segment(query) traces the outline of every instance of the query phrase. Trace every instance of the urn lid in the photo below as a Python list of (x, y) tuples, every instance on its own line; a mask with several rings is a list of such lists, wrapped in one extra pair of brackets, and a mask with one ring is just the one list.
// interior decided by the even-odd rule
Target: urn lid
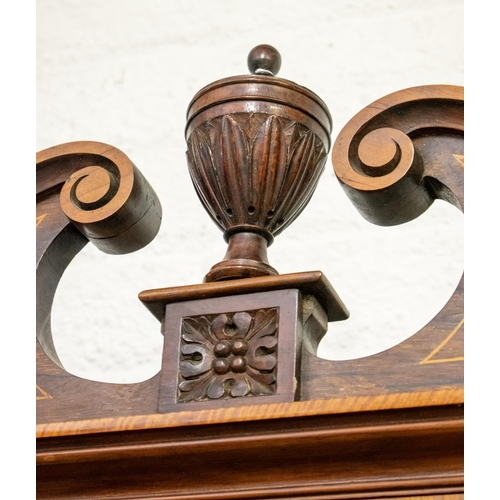
[(312, 129), (321, 139), (328, 151), (330, 147), (332, 127), (332, 119), (329, 111), (323, 100), (316, 94), (307, 88), (285, 79), (276, 76), (281, 66), (281, 56), (275, 48), (269, 45), (258, 45), (251, 50), (247, 59), (248, 68), (252, 74), (230, 77), (218, 80), (206, 86), (196, 93), (189, 105), (187, 110), (186, 139), (190, 136), (192, 130), (205, 121), (222, 114), (242, 112), (251, 113), (269, 113), (297, 120)]

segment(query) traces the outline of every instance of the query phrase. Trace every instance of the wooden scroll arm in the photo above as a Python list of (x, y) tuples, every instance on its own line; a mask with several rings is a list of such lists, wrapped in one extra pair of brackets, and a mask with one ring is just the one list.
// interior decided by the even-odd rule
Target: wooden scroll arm
[(61, 366), (53, 345), (50, 323), (50, 315), (56, 288), (66, 267), (78, 252), (90, 241), (107, 254), (123, 254), (136, 251), (151, 242), (158, 232), (161, 223), (162, 209), (156, 193), (137, 168), (123, 152), (109, 145), (97, 142), (80, 141), (59, 145), (39, 152), (36, 159), (37, 181), (37, 242), (36, 246), (37, 286), (37, 338), (44, 351), (53, 361)]
[(464, 211), (464, 91), (463, 87), (447, 85), (430, 85), (401, 90), (376, 101), (362, 110), (350, 120), (340, 133), (332, 149), (332, 161), (335, 173), (348, 197), (365, 219), (373, 223), (385, 226), (395, 225), (407, 222), (419, 216), (437, 199), (443, 199)]

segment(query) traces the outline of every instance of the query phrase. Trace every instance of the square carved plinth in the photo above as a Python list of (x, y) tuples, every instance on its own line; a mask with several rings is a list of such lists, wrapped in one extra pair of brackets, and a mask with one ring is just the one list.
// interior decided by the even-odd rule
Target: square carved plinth
[(162, 323), (164, 342), (158, 411), (162, 413), (270, 403), (292, 402), (300, 399), (302, 360), (304, 349), (314, 353), (320, 340), (326, 331), (328, 322), (347, 319), (348, 311), (328, 281), (320, 271), (242, 279), (144, 291), (138, 297)]
[(216, 297), (166, 305), (163, 333), (165, 337), (160, 388), (159, 411), (188, 410), (261, 403), (292, 402), (295, 398), (297, 368), (300, 350), (301, 316), (299, 308), (300, 292), (295, 289), (246, 294), (242, 296)]

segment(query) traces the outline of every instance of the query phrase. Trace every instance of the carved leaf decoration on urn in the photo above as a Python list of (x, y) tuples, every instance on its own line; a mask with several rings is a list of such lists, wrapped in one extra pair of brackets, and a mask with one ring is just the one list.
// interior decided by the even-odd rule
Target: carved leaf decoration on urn
[(254, 311), (186, 317), (182, 319), (179, 371), (178, 401), (182, 402), (269, 395), (276, 393), (277, 348), (278, 338), (278, 307)]
[(274, 213), (274, 207), (283, 183), (286, 172), (284, 168), (280, 168), (286, 161), (286, 145), (282, 129), (276, 117), (270, 116), (259, 129), (254, 139), (252, 147), (252, 184), (255, 190), (258, 190), (262, 201), (258, 205), (254, 199), (250, 206), (257, 206), (255, 216), (259, 221), (262, 216), (263, 220), (270, 219)]
[[(220, 209), (218, 196), (222, 193), (215, 194), (215, 190), (219, 184), (213, 162), (212, 150), (209, 142), (205, 136), (199, 129), (195, 129), (190, 139), (188, 153), (187, 151), (188, 165), (195, 189), (202, 203), (212, 216), (216, 220), (221, 224), (221, 215), (217, 216), (211, 207), (219, 207), (218, 212), (223, 214)], [(221, 202), (227, 204), (223, 197), (223, 193)]]
[(220, 129), (216, 129), (218, 133), (217, 141), (214, 143), (216, 164), (220, 166), (223, 174), (220, 178), (222, 190), (228, 197), (228, 201), (226, 207), (222, 207), (229, 216), (233, 215), (238, 219), (240, 215), (236, 209), (239, 208), (239, 199), (241, 194), (248, 196), (251, 192), (251, 181), (249, 173), (248, 156), (248, 147), (245, 136), (243, 132), (233, 117), (226, 115), (222, 117)]
[[(319, 141), (315, 135), (309, 130), (299, 137), (291, 152), (290, 167), (290, 171), (287, 177), (285, 185), (282, 190), (287, 196), (277, 211), (277, 215), (282, 219), (286, 218), (283, 228), (293, 221), (305, 207), (315, 190), (320, 177), (323, 171), (324, 164), (326, 160), (326, 156), (318, 153), (317, 149)], [(290, 211), (286, 216), (284, 212), (288, 207), (292, 207)], [(309, 164), (314, 165), (315, 168), (306, 168)], [(303, 189), (303, 186), (308, 186), (308, 189)]]
[(327, 158), (323, 143), (310, 129), (292, 120), (263, 113), (237, 113), (221, 116), (205, 122), (194, 130), (189, 138), (187, 156), (190, 173), (198, 196), (213, 219), (223, 230), (240, 225), (252, 224), (268, 231), (274, 235), (278, 234), (291, 224), (307, 204), (315, 189)]

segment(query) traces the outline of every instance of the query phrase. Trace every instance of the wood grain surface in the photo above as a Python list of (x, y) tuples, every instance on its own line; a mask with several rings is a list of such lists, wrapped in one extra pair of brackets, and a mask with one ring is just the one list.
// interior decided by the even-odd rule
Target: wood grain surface
[[(256, 297), (294, 296), (296, 320), (291, 322), (301, 338), (298, 360), (274, 350), (272, 339), (266, 339), (263, 381), (277, 368), (292, 378), (297, 373), (297, 387), (287, 386), (287, 399), (265, 402), (265, 398), (215, 398), (223, 389), (206, 392), (184, 407), (173, 399), (161, 408), (164, 391), (197, 375), (193, 346), (172, 340), (160, 373), (145, 382), (134, 384), (109, 384), (85, 380), (67, 373), (58, 359), (50, 332), (50, 312), (56, 287), (65, 268), (89, 240), (109, 253), (131, 252), (150, 242), (158, 230), (162, 212), (152, 189), (128, 158), (112, 146), (84, 142), (58, 146), (37, 155), (37, 499), (285, 499), (338, 499), (463, 500), (464, 485), (463, 450), (464, 412), (464, 278), (446, 305), (426, 326), (402, 343), (375, 356), (336, 362), (319, 358), (315, 349), (328, 321), (348, 320), (349, 313), (321, 271), (264, 276), (145, 291), (139, 297), (163, 325), (163, 334), (170, 337), (175, 326), (181, 336), (183, 321), (208, 325), (240, 325), (242, 320), (276, 314), (276, 304), (256, 302)], [(345, 191), (362, 216), (379, 225), (400, 224), (419, 216), (439, 197), (464, 211), (463, 88), (437, 85), (403, 90), (380, 99), (357, 114), (340, 133), (331, 152), (334, 169)], [(235, 372), (241, 373), (247, 346), (222, 333), (213, 353), (232, 352), (216, 366), (233, 363)], [(219, 100), (229, 88), (238, 94), (240, 82), (230, 80), (210, 87), (192, 101), (201, 108), (193, 113), (189, 133), (207, 118), (203, 97), (213, 92)], [(288, 83), (276, 86), (274, 98), (299, 90)], [(187, 361), (194, 364), (188, 371), (180, 372), (171, 365)], [(314, 105), (315, 96), (304, 94), (300, 106)], [(174, 323), (164, 316), (170, 306), (177, 316)], [(271, 363), (272, 358), (283, 360), (291, 371)], [(246, 395), (239, 385), (233, 396)], [(276, 330), (268, 326), (269, 337), (276, 336)], [(325, 120), (319, 105), (314, 111)], [(277, 309), (286, 307), (280, 298)]]

